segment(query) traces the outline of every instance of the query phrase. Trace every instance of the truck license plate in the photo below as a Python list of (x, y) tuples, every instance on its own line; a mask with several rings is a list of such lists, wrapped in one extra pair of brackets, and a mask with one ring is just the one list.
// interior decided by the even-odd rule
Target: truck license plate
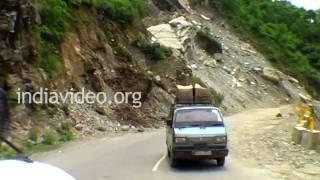
[(193, 155), (198, 156), (208, 156), (212, 154), (212, 152), (210, 151), (193, 151)]

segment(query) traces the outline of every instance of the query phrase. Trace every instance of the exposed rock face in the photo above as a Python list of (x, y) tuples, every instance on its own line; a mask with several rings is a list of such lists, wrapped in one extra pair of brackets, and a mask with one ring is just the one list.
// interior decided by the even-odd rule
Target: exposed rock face
[(206, 60), (204, 63), (205, 66), (212, 67), (216, 67), (217, 65), (217, 61), (214, 59), (210, 60)]
[(175, 49), (181, 50), (183, 49), (183, 45), (182, 44), (179, 40), (173, 28), (168, 24), (160, 24), (160, 25), (149, 27), (148, 30), (153, 36), (154, 39), (153, 40), (160, 43), (165, 46)]
[(163, 45), (174, 49), (180, 50), (184, 52), (186, 50), (194, 35), (194, 25), (187, 20), (184, 16), (180, 16), (180, 17), (173, 19), (166, 24), (161, 24), (154, 26), (149, 27), (148, 30), (152, 35), (153, 37), (153, 41), (158, 42)]
[(0, 2), (0, 66), (5, 67), (5, 71), (17, 70), (15, 66), (21, 65), (21, 61), (28, 61), (33, 58), (34, 54), (34, 50), (32, 42), (32, 34), (31, 30), (33, 25), (35, 16), (34, 9), (30, 1), (5, 0)]

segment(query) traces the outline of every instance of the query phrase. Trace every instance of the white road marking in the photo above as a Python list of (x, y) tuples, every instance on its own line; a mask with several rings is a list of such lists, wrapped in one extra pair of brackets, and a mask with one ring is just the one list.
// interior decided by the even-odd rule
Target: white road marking
[(155, 172), (156, 172), (162, 161), (166, 158), (167, 154), (168, 153), (164, 153), (164, 154), (157, 162), (153, 167), (152, 171)]

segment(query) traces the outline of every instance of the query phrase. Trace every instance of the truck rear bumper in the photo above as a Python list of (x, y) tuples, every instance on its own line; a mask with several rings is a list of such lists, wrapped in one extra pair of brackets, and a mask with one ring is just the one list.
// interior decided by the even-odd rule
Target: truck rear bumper
[(200, 160), (222, 158), (227, 156), (229, 152), (229, 150), (227, 149), (219, 149), (201, 150), (183, 150), (181, 149), (177, 150), (177, 149), (173, 151), (175, 160), (176, 159), (186, 159), (195, 160), (199, 159)]

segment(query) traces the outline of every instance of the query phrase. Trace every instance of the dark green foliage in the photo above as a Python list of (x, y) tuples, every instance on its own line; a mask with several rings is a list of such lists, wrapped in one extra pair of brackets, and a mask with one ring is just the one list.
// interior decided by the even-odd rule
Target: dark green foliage
[(172, 52), (170, 48), (164, 46), (159, 43), (150, 43), (145, 39), (142, 37), (138, 37), (138, 38), (135, 42), (136, 46), (140, 48), (145, 53), (151, 57), (151, 59), (156, 60), (163, 60), (171, 56)]
[(203, 28), (197, 32), (197, 36), (199, 41), (199, 45), (209, 53), (212, 54), (217, 53), (221, 53), (222, 51), (222, 47), (218, 40), (211, 34), (209, 28), (205, 27)]
[(209, 89), (211, 93), (212, 99), (214, 106), (219, 107), (220, 107), (224, 99), (224, 96), (216, 91), (212, 88), (210, 87)]
[(58, 138), (55, 132), (48, 130), (46, 130), (43, 135), (42, 138), (43, 138), (42, 143), (42, 144), (49, 145), (53, 145), (57, 143), (58, 139)]
[(86, 5), (90, 6), (93, 5), (93, 4), (95, 0), (64, 0), (68, 5), (69, 6), (80, 7), (82, 5)]
[(52, 74), (57, 71), (58, 68), (60, 64), (59, 57), (59, 56), (57, 53), (56, 45), (40, 37), (40, 33), (36, 30), (36, 35), (38, 35), (38, 37), (35, 37), (36, 42), (37, 56), (37, 62), (40, 67), (44, 69), (47, 73)]
[(0, 147), (0, 159), (11, 158), (17, 157), (16, 156), (16, 154), (14, 150), (13, 150), (9, 147), (3, 144), (1, 144)]
[(304, 83), (314, 95), (320, 95), (319, 91), (316, 89), (320, 87), (320, 11), (309, 11), (293, 6), (287, 1), (257, 0), (210, 0), (211, 4), (222, 12), (225, 16), (229, 17), (230, 22), (234, 27), (244, 38), (251, 40), (256, 47), (261, 51), (276, 65), (282, 70), (302, 80)]
[(38, 2), (39, 9), (41, 20), (41, 24), (36, 26), (34, 30), (36, 46), (37, 54), (37, 62), (40, 67), (50, 74), (56, 72), (59, 66), (59, 61), (58, 48), (57, 48), (60, 42), (64, 36), (68, 28), (70, 19), (69, 10), (67, 5), (64, 1), (60, 0), (54, 0), (56, 1), (48, 0), (42, 0)]
[(67, 5), (64, 1), (60, 0), (42, 0), (38, 2), (40, 7), (39, 10), (41, 18), (41, 26), (37, 27), (41, 37), (42, 38), (47, 41), (58, 43), (63, 37), (69, 25), (69, 21), (70, 17), (69, 10)]
[(66, 142), (72, 140), (73, 136), (72, 130), (71, 129), (71, 125), (67, 123), (63, 123), (60, 128), (57, 129), (57, 131), (59, 135), (59, 141), (64, 142)]
[(137, 17), (141, 16), (144, 12), (146, 6), (145, 5), (145, 0), (94, 0), (93, 3), (96, 8), (103, 11), (105, 14), (107, 16), (123, 24), (132, 24)]

